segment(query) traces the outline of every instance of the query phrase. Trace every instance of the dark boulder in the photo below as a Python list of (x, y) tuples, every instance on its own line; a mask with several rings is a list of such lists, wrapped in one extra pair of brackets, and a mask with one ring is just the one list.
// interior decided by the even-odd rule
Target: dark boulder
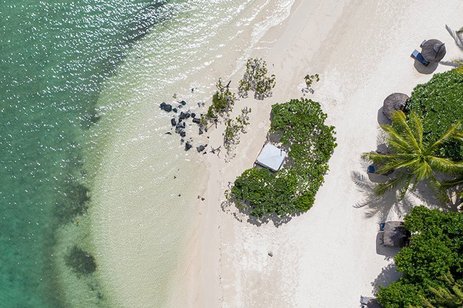
[(196, 117), (196, 114), (195, 113), (191, 113), (191, 117), (194, 118)]
[(205, 145), (201, 145), (196, 148), (198, 152), (200, 152), (204, 151), (207, 146), (207, 144)]
[(163, 102), (163, 103), (160, 104), (160, 108), (165, 111), (167, 112), (171, 112), (172, 110), (172, 105), (168, 104), (167, 104)]
[(191, 149), (192, 147), (192, 146), (190, 142), (186, 142), (185, 145), (185, 151), (187, 151)]
[(185, 104), (186, 106), (186, 101), (183, 100), (179, 103), (184, 106)]
[(203, 134), (203, 131), (201, 127), (199, 129), (199, 133), (198, 131), (199, 135), (201, 135)]
[(177, 124), (176, 119), (174, 118), (171, 119), (171, 124), (172, 126), (176, 126)]
[(193, 118), (192, 122), (193, 120), (193, 123), (200, 124), (200, 119), (198, 118)]
[(180, 133), (181, 138), (182, 137), (185, 137), (186, 136), (186, 132), (182, 130)]
[(177, 113), (178, 109), (177, 111), (177, 108), (174, 108), (171, 110), (175, 113)]
[(189, 116), (189, 114), (184, 112), (181, 112), (179, 116), (179, 119), (180, 121), (188, 118)]

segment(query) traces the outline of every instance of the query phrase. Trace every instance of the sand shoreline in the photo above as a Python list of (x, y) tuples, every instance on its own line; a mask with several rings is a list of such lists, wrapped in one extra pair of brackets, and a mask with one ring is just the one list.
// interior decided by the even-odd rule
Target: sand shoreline
[[(176, 268), (184, 265), (179, 260), (195, 260), (201, 257), (201, 248), (193, 241), (185, 242), (185, 235), (194, 236), (195, 227), (190, 225), (203, 215), (209, 215), (206, 204), (196, 197), (202, 195), (208, 175), (204, 170), (201, 156), (194, 148), (186, 153), (178, 135), (165, 135), (172, 127), (169, 120), (172, 115), (159, 111), (159, 102), (173, 100), (172, 96), (175, 92), (179, 98), (188, 101), (187, 107), (198, 113), (203, 111), (195, 104), (209, 99), (218, 78), (227, 76), (244, 60), (252, 42), (258, 39), (268, 26), (277, 22), (286, 15), (286, 5), (293, 0), (259, 1), (230, 1), (225, 6), (214, 2), (201, 5), (200, 1), (191, 1), (192, 9), (177, 19), (172, 19), (173, 25), (155, 28), (137, 44), (100, 95), (100, 107), (105, 113), (98, 129), (110, 131), (110, 140), (103, 140), (105, 146), (99, 166), (88, 166), (98, 170), (92, 190), (92, 205), (89, 211), (91, 236), (95, 249), (94, 253), (98, 267), (96, 275), (102, 283), (105, 295), (114, 306), (131, 307), (164, 306), (167, 299), (181, 297), (178, 293), (189, 294), (184, 289), (176, 290), (183, 277), (175, 276)], [(208, 10), (213, 10), (214, 28), (202, 37), (200, 31), (209, 25), (204, 16)], [(208, 142), (195, 137), (195, 146)], [(188, 132), (189, 137), (197, 126), (193, 124)], [(195, 56), (187, 57), (188, 46)], [(277, 18), (267, 12), (279, 12)], [(200, 43), (204, 50), (198, 48), (198, 38)], [(159, 44), (167, 37), (166, 44)], [(227, 44), (222, 44), (225, 36)]]
[[(380, 3), (351, 1), (323, 1), (295, 1), (289, 18), (266, 34), (254, 50), (251, 56), (263, 57), (278, 78), (273, 97), (261, 102), (248, 99), (239, 101), (234, 110), (247, 106), (252, 108), (251, 123), (236, 150), (237, 155), (228, 163), (211, 155), (207, 159), (209, 179), (206, 194), (206, 201), (188, 246), (191, 251), (176, 274), (184, 280), (172, 293), (170, 306), (199, 307), (309, 307), (358, 306), (360, 295), (372, 295), (375, 281), (383, 269), (392, 263), (390, 257), (378, 254), (376, 250), (377, 222), (383, 218), (379, 214), (367, 217), (368, 208), (355, 206), (377, 202), (368, 191), (360, 189), (352, 178), (354, 174), (366, 175), (360, 153), (376, 148), (378, 129), (377, 115), (385, 96), (394, 92), (409, 93), (416, 84), (426, 82), (433, 75), (419, 74), (408, 55), (423, 39), (435, 37), (445, 42), (448, 47), (447, 60), (459, 54), (444, 27), (445, 23), (457, 24), (459, 14), (463, 13), (463, 4), (455, 0), (444, 7), (431, 1), (421, 1)], [(314, 207), (308, 212), (277, 228), (271, 223), (257, 227), (244, 221), (240, 222), (228, 211), (222, 211), (221, 207), (228, 184), (245, 169), (251, 167), (264, 141), (269, 125), (270, 105), (301, 96), (298, 87), (306, 73), (319, 73), (322, 80), (315, 87), (315, 94), (309, 97), (321, 102), (330, 123), (336, 126), (338, 145), (330, 162), (330, 170), (318, 194)], [(211, 133), (211, 145), (220, 145), (222, 126)], [(435, 72), (447, 70), (446, 66), (440, 65)], [(273, 251), (273, 257), (268, 256), (268, 251)]]
[[(251, 99), (238, 100), (234, 109), (235, 114), (245, 106), (251, 107), (250, 124), (235, 150), (236, 156), (228, 160), (210, 153), (199, 159), (180, 156), (185, 187), (196, 163), (207, 165), (204, 182), (197, 191), (186, 193), (178, 204), (193, 212), (192, 216), (184, 215), (183, 222), (193, 222), (180, 253), (176, 253), (175, 275), (157, 289), (152, 276), (164, 264), (156, 264), (152, 257), (163, 248), (161, 241), (179, 241), (178, 237), (160, 239), (152, 217), (159, 215), (152, 201), (160, 198), (152, 189), (160, 185), (162, 179), (156, 178), (157, 171), (165, 173), (169, 188), (168, 195), (176, 197), (179, 191), (172, 180), (177, 167), (159, 171), (154, 168), (162, 158), (162, 154), (142, 156), (161, 144), (152, 102), (145, 102), (134, 112), (141, 125), (125, 135), (122, 127), (118, 132), (122, 141), (109, 156), (109, 165), (100, 179), (99, 195), (94, 199), (107, 207), (92, 210), (97, 258), (113, 293), (119, 291), (117, 306), (155, 306), (158, 292), (166, 292), (167, 307), (356, 307), (361, 295), (371, 295), (373, 283), (391, 260), (388, 256), (378, 254), (376, 250), (377, 214), (367, 218), (368, 206), (377, 204), (371, 193), (355, 184), (353, 175), (365, 176), (365, 167), (360, 158), (361, 153), (376, 148), (378, 132), (378, 111), (387, 95), (394, 92), (409, 93), (416, 84), (426, 82), (433, 75), (418, 73), (408, 55), (425, 38), (438, 38), (448, 45), (447, 60), (459, 54), (443, 25), (457, 25), (463, 12), (463, 2), (451, 0), (444, 6), (431, 0), (402, 2), (397, 0), (387, 2), (296, 0), (292, 5), (290, 16), (260, 37), (248, 23), (249, 15), (256, 25), (271, 15), (272, 9), (238, 12), (242, 24), (229, 20), (223, 35), (230, 35), (230, 29), (245, 28), (216, 59), (194, 75), (186, 77), (181, 90), (188, 91), (191, 84), (204, 81), (202, 91), (213, 91), (213, 83), (221, 76), (230, 76), (235, 87), (242, 74), (241, 65), (247, 56), (264, 58), (278, 81), (272, 97), (262, 101)], [(315, 94), (307, 96), (320, 102), (328, 116), (327, 123), (335, 126), (338, 145), (329, 163), (330, 169), (310, 211), (278, 227), (270, 223), (257, 226), (249, 223), (230, 206), (223, 211), (224, 192), (239, 174), (251, 167), (265, 141), (270, 122), (270, 105), (301, 97), (300, 85), (307, 73), (320, 73), (321, 81), (314, 86)], [(209, 147), (216, 147), (222, 144), (223, 123), (210, 132)], [(178, 222), (172, 213), (166, 227), (175, 228)], [(259, 39), (248, 53), (242, 45)], [(151, 53), (145, 62), (153, 64), (158, 55)], [(166, 91), (178, 91), (173, 80)], [(447, 70), (448, 66), (440, 65), (435, 72)], [(214, 37), (215, 47), (224, 38)], [(196, 195), (204, 196), (205, 202), (199, 202)], [(162, 139), (171, 145), (176, 141)], [(166, 195), (165, 204), (172, 202)]]

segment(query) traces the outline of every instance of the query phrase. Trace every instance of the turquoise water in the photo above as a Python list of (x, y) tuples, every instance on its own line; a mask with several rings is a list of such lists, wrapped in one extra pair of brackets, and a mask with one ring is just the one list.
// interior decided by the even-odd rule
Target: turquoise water
[(84, 163), (82, 151), (90, 141), (82, 137), (87, 129), (99, 120), (94, 108), (103, 82), (111, 76), (134, 42), (143, 36), (158, 20), (168, 18), (170, 13), (163, 5), (165, 1), (121, 0), (23, 1), (9, 1), (1, 0), (0, 5), (0, 199), (0, 306), (5, 307), (65, 307), (65, 299), (58, 283), (53, 251), (55, 230), (61, 225), (74, 222), (76, 217), (85, 212), (88, 201), (86, 172), (82, 167)]

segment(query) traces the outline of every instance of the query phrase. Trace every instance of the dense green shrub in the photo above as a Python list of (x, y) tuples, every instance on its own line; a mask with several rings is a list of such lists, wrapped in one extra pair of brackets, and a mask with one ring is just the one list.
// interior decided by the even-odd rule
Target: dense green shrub
[(334, 127), (325, 125), (326, 114), (322, 111), (319, 103), (305, 99), (299, 99), (272, 106), (271, 133), (280, 134), (283, 147), (289, 150), (288, 154), (290, 162), (285, 165), (283, 169), (275, 173), (258, 167), (247, 170), (241, 176), (237, 178), (231, 191), (231, 195), (238, 206), (249, 211), (251, 215), (261, 218), (269, 214), (275, 214), (281, 217), (307, 211), (313, 204), (316, 193), (323, 182), (323, 178), (328, 169), (328, 162), (336, 145), (334, 134)]
[(421, 290), (412, 284), (404, 283), (401, 281), (389, 285), (387, 288), (382, 288), (378, 295), (378, 300), (384, 307), (389, 308), (415, 307), (422, 306), (422, 294)]
[[(437, 210), (432, 210), (422, 207), (415, 207), (405, 219), (405, 226), (411, 233), (410, 245), (402, 249), (394, 258), (397, 268), (403, 275), (399, 281), (381, 289), (378, 293), (378, 298), (383, 307), (408, 307), (410, 304), (417, 307), (422, 307), (424, 302), (437, 306), (442, 302), (442, 294), (450, 290), (458, 294), (459, 289), (454, 286), (461, 286), (463, 274), (463, 214), (454, 212), (444, 212)], [(448, 296), (447, 300), (454, 300), (454, 307), (458, 307), (457, 296), (453, 298)], [(450, 303), (444, 307), (453, 307)]]
[[(416, 86), (412, 93), (410, 104), (408, 108), (416, 113), (423, 119), (424, 133), (425, 141), (432, 143), (438, 139), (451, 125), (458, 121), (463, 121), (463, 72), (460, 68), (442, 73), (435, 74), (431, 80), (427, 83)], [(441, 156), (449, 157), (455, 160), (463, 160), (463, 148), (462, 143), (450, 142), (442, 148)]]

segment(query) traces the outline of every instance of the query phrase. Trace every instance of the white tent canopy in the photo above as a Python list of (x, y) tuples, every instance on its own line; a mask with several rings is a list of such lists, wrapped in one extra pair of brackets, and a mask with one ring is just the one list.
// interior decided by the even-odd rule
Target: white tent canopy
[(284, 159), (286, 158), (287, 154), (286, 152), (269, 143), (267, 143), (263, 148), (257, 158), (256, 163), (273, 171), (278, 171), (283, 163)]

